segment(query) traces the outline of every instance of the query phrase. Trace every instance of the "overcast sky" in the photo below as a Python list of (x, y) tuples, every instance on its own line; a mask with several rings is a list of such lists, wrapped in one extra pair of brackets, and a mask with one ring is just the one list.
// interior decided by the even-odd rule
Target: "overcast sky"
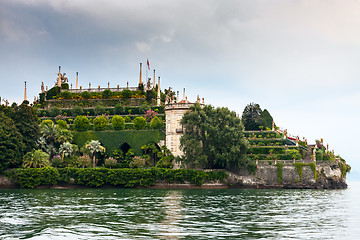
[(324, 138), (325, 142), (353, 166), (353, 176), (360, 171), (358, 147), (360, 108), (360, 26), (360, 1), (272, 0), (212, 1), (168, 0), (123, 0), (119, 1), (77, 0), (0, 0), (0, 67), (1, 81), (0, 96), (10, 101), (21, 102), (24, 94), (24, 81), (27, 81), (29, 101), (39, 94), (41, 82), (50, 87), (54, 85), (59, 64), (75, 86), (75, 73), (79, 72), (79, 84), (87, 88), (90, 81), (93, 86), (117, 86), (125, 86), (127, 80), (132, 87), (138, 84), (139, 64), (149, 58), (151, 70), (156, 69), (157, 76), (161, 76), (161, 88), (170, 87), (181, 92), (185, 87), (189, 100), (195, 100), (198, 94), (209, 104), (216, 106), (225, 106), (241, 114), (247, 103), (254, 102), (271, 113), (277, 125), (285, 129), (291, 134), (307, 137), (312, 143), (316, 139)]

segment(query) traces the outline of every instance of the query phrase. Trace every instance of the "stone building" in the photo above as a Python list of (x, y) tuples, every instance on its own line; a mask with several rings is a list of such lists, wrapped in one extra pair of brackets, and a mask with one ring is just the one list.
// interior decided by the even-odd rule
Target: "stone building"
[[(185, 88), (184, 90), (184, 94), (182, 100), (178, 102), (174, 100), (167, 102), (165, 106), (166, 136), (165, 144), (175, 157), (180, 156), (184, 153), (180, 149), (180, 139), (184, 131), (183, 127), (180, 122), (183, 116), (186, 112), (194, 103), (189, 102), (185, 96)], [(196, 102), (200, 103), (200, 98), (198, 97)], [(175, 168), (179, 168), (179, 165), (175, 164)], [(204, 105), (204, 98), (202, 104), (200, 105)]]

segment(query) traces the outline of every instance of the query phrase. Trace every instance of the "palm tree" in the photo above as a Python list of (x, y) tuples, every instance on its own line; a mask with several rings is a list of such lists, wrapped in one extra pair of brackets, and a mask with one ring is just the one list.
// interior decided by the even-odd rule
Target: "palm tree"
[(39, 168), (46, 167), (50, 166), (49, 155), (41, 150), (35, 150), (31, 152), (26, 153), (24, 157), (23, 166), (26, 168)]
[(48, 124), (50, 125), (44, 125), (41, 129), (41, 133), (44, 137), (46, 139), (50, 141), (50, 145), (53, 146), (54, 146), (54, 142), (61, 129), (56, 125), (52, 125)]
[(63, 159), (65, 155), (65, 157), (71, 156), (71, 155), (73, 152), (73, 148), (71, 143), (67, 142), (66, 142), (62, 144), (61, 145), (59, 151), (59, 152), (62, 156)]
[(91, 140), (87, 145), (86, 143), (85, 148), (89, 150), (92, 156), (93, 160), (93, 167), (95, 167), (95, 156), (96, 152), (97, 152), (101, 153), (106, 151), (106, 150), (102, 145), (101, 147), (101, 143), (97, 140)]

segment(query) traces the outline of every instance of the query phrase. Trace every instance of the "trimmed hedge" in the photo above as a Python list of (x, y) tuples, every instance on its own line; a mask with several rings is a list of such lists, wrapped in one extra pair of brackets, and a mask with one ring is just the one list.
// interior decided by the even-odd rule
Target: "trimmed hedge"
[(244, 131), (244, 136), (247, 138), (253, 138), (264, 139), (270, 139), (274, 138), (275, 139), (280, 138), (284, 137), (282, 136), (284, 135), (276, 132), (270, 131)]
[(223, 181), (227, 176), (226, 171), (207, 171), (187, 169), (164, 169), (160, 168), (142, 169), (119, 169), (97, 168), (63, 168), (59, 169), (50, 167), (45, 168), (39, 168), (35, 169), (31, 168), (23, 169), (14, 169), (6, 175), (22, 188), (34, 188), (43, 185), (53, 185), (61, 183), (71, 183), (91, 187), (100, 187), (106, 185), (111, 185), (117, 187), (131, 188), (140, 186), (144, 187), (154, 185), (159, 181), (164, 181), (168, 183), (188, 183), (201, 186), (206, 181)]
[[(80, 147), (84, 147), (85, 143), (91, 140), (99, 140), (106, 149), (108, 153), (112, 153), (113, 150), (120, 148), (122, 144), (126, 143), (130, 145), (134, 152), (138, 156), (142, 155), (142, 151), (141, 146), (145, 145), (165, 139), (165, 134), (157, 130), (136, 130), (138, 131), (131, 130), (126, 131), (97, 131), (77, 132), (73, 132), (73, 143), (77, 144)], [(128, 126), (128, 124), (125, 125)]]

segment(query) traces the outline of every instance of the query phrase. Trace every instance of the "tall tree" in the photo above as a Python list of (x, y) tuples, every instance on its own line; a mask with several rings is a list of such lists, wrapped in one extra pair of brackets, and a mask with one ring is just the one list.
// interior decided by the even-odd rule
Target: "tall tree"
[(245, 130), (249, 130), (247, 131), (254, 130), (259, 130), (259, 126), (262, 126), (262, 119), (261, 117), (262, 111), (259, 105), (260, 104), (250, 103), (245, 108), (242, 115), (242, 123), (244, 124)]
[(264, 109), (261, 114), (261, 120), (262, 118), (261, 122), (262, 126), (264, 126), (265, 130), (267, 128), (270, 128), (271, 130), (272, 126), (273, 118), (270, 114), (267, 109)]
[(18, 132), (13, 120), (2, 112), (0, 112), (0, 174), (5, 170), (10, 167), (18, 167), (22, 162), (23, 153), (25, 148), (22, 135)]
[(198, 103), (190, 107), (189, 111), (185, 113), (180, 123), (184, 126), (184, 134), (180, 139), (180, 146), (184, 153), (184, 155), (181, 160), (189, 167), (204, 168), (215, 168), (232, 170), (236, 170), (248, 163), (245, 156), (248, 147), (248, 143), (243, 134), (243, 125), (240, 120), (236, 115), (236, 113), (231, 111), (227, 108), (218, 108), (214, 109), (211, 105), (207, 105), (202, 108)]
[(24, 152), (24, 154), (33, 150), (36, 146), (36, 141), (34, 141), (40, 137), (40, 133), (37, 114), (33, 108), (24, 103), (14, 108), (14, 113), (13, 117), (12, 117), (15, 123), (15, 125), (19, 132), (23, 137), (23, 141), (25, 145)]

